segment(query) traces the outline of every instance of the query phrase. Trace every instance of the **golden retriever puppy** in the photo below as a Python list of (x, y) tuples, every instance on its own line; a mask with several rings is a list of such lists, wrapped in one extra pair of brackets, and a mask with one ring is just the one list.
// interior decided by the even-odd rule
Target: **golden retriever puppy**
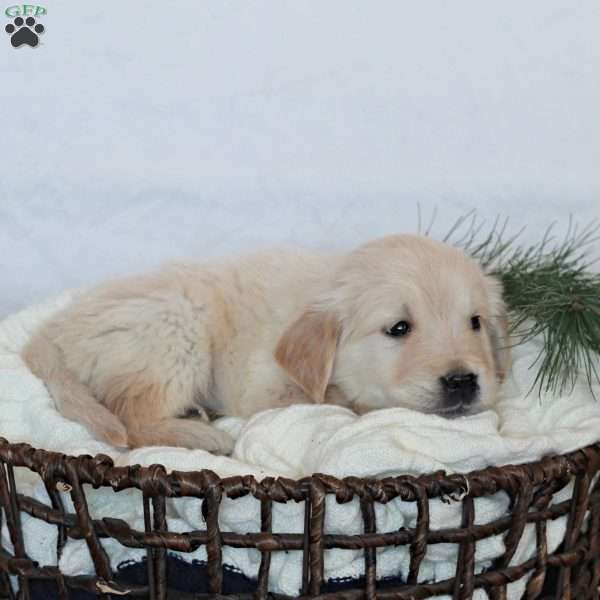
[[(346, 255), (323, 255), (280, 250), (220, 264), (171, 266), (155, 274), (112, 282), (88, 292), (43, 325), (24, 349), (23, 357), (34, 373), (45, 382), (61, 413), (87, 426), (96, 436), (118, 446), (171, 445), (229, 453), (234, 443), (228, 434), (211, 426), (208, 414), (248, 416), (260, 410), (298, 403), (336, 402), (361, 412), (379, 408), (401, 406), (450, 417), (492, 407), (509, 362), (505, 312), (499, 282), (484, 274), (478, 264), (456, 248), (419, 236), (397, 235), (369, 243)], [(196, 410), (196, 418), (185, 416)]]

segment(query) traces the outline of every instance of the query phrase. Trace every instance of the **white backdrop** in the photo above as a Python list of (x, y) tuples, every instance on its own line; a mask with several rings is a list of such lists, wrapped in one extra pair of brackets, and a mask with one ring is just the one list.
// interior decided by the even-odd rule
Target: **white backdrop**
[(174, 257), (209, 257), (282, 242), (317, 247), (347, 247), (384, 233), (416, 230), (418, 202), (426, 218), (438, 206), (437, 232), (443, 232), (451, 221), (472, 207), (483, 216), (508, 215), (514, 228), (527, 224), (526, 239), (535, 239), (555, 219), (563, 229), (569, 213), (584, 224), (600, 214), (600, 4), (594, 0), (571, 3), (563, 1), (507, 1), (407, 2), (378, 0), (162, 1), (81, 2), (48, 0), (41, 45), (13, 49), (2, 25), (0, 44), (0, 315), (64, 289), (151, 267)]

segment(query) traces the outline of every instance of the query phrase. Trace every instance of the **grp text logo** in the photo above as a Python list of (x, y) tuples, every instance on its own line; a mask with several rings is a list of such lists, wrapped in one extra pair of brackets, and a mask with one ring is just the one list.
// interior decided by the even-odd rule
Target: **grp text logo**
[(38, 22), (40, 18), (47, 14), (47, 10), (44, 6), (23, 4), (10, 6), (5, 9), (5, 15), (13, 21), (4, 26), (6, 33), (10, 35), (10, 39), (11, 45), (15, 48), (25, 45), (32, 47), (38, 46), (40, 40), (39, 35), (45, 31), (45, 26)]

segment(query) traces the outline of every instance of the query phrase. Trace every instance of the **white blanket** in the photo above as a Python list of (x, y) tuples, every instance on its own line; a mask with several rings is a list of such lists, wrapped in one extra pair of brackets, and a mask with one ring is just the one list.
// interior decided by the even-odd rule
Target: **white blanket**
[[(341, 407), (304, 405), (266, 411), (248, 420), (225, 418), (216, 423), (238, 438), (232, 458), (220, 457), (198, 450), (155, 447), (121, 452), (91, 438), (85, 427), (61, 417), (42, 383), (28, 371), (18, 354), (35, 326), (73, 298), (74, 292), (14, 315), (0, 323), (0, 435), (14, 442), (27, 442), (37, 447), (73, 454), (108, 453), (118, 465), (163, 463), (169, 469), (187, 470), (210, 469), (223, 476), (251, 474), (258, 478), (280, 475), (295, 478), (318, 471), (338, 476), (377, 476), (435, 471), (462, 472), (492, 464), (523, 463), (550, 453), (565, 453), (600, 439), (600, 402), (595, 401), (583, 381), (568, 396), (539, 399), (536, 393), (528, 395), (534, 372), (528, 369), (541, 349), (535, 340), (514, 350), (513, 379), (507, 383), (498, 411), (451, 420), (399, 408), (376, 411), (360, 417)], [(91, 514), (96, 518), (107, 516), (125, 519), (137, 529), (144, 529), (140, 493), (133, 489), (118, 493), (88, 489)], [(24, 515), (23, 521), (27, 553), (41, 564), (56, 564), (56, 528)], [(260, 530), (260, 503), (248, 498), (224, 501), (219, 517), (223, 531), (249, 532)], [(299, 552), (273, 554), (270, 583), (272, 591), (294, 595), (300, 590), (301, 557)], [(429, 546), (420, 574), (421, 580), (448, 578), (454, 574), (457, 547), (448, 543)], [(340, 505), (328, 498), (325, 529), (330, 533), (361, 533), (362, 523), (357, 502)], [(326, 578), (358, 577), (364, 571), (364, 559), (361, 551), (328, 550), (325, 557)], [(378, 531), (390, 531), (414, 525), (417, 510), (413, 503), (392, 502), (376, 509)], [(168, 526), (173, 532), (204, 528), (198, 500), (185, 498), (172, 501)], [(64, 573), (78, 574), (94, 572), (84, 541), (68, 541), (59, 564)], [(408, 548), (388, 548), (378, 554), (378, 576), (406, 576), (408, 569)], [(273, 530), (277, 532), (301, 532), (303, 527), (303, 505), (274, 505)], [(224, 548), (224, 562), (251, 577), (256, 577), (260, 558), (258, 551)], [(507, 511), (508, 497), (502, 493), (475, 501), (476, 524), (499, 517)], [(448, 505), (436, 500), (431, 502), (431, 528), (460, 524), (460, 503)], [(501, 536), (479, 542), (475, 550), (478, 571), (504, 551)], [(19, 490), (45, 502), (49, 501), (38, 477), (20, 470), (17, 474)], [(111, 540), (103, 542), (115, 568), (126, 559), (140, 560), (145, 552), (126, 548)], [(533, 554), (534, 530), (529, 525), (513, 560), (514, 565)], [(564, 518), (548, 523), (548, 550), (553, 551), (562, 539), (565, 527)], [(509, 597), (519, 598), (526, 582), (509, 585)], [(187, 560), (206, 558), (204, 547), (181, 557)], [(571, 495), (567, 487), (553, 499), (557, 503)], [(11, 548), (6, 527), (2, 532), (2, 544)], [(65, 504), (72, 509), (69, 498), (65, 495)]]

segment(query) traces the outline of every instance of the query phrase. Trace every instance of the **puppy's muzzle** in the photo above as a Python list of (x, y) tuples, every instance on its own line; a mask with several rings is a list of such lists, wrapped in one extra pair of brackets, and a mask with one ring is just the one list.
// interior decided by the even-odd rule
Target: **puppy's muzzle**
[(443, 402), (440, 412), (447, 416), (456, 416), (468, 412), (473, 403), (477, 401), (479, 394), (478, 376), (473, 372), (453, 371), (440, 378), (442, 389), (442, 394)]

